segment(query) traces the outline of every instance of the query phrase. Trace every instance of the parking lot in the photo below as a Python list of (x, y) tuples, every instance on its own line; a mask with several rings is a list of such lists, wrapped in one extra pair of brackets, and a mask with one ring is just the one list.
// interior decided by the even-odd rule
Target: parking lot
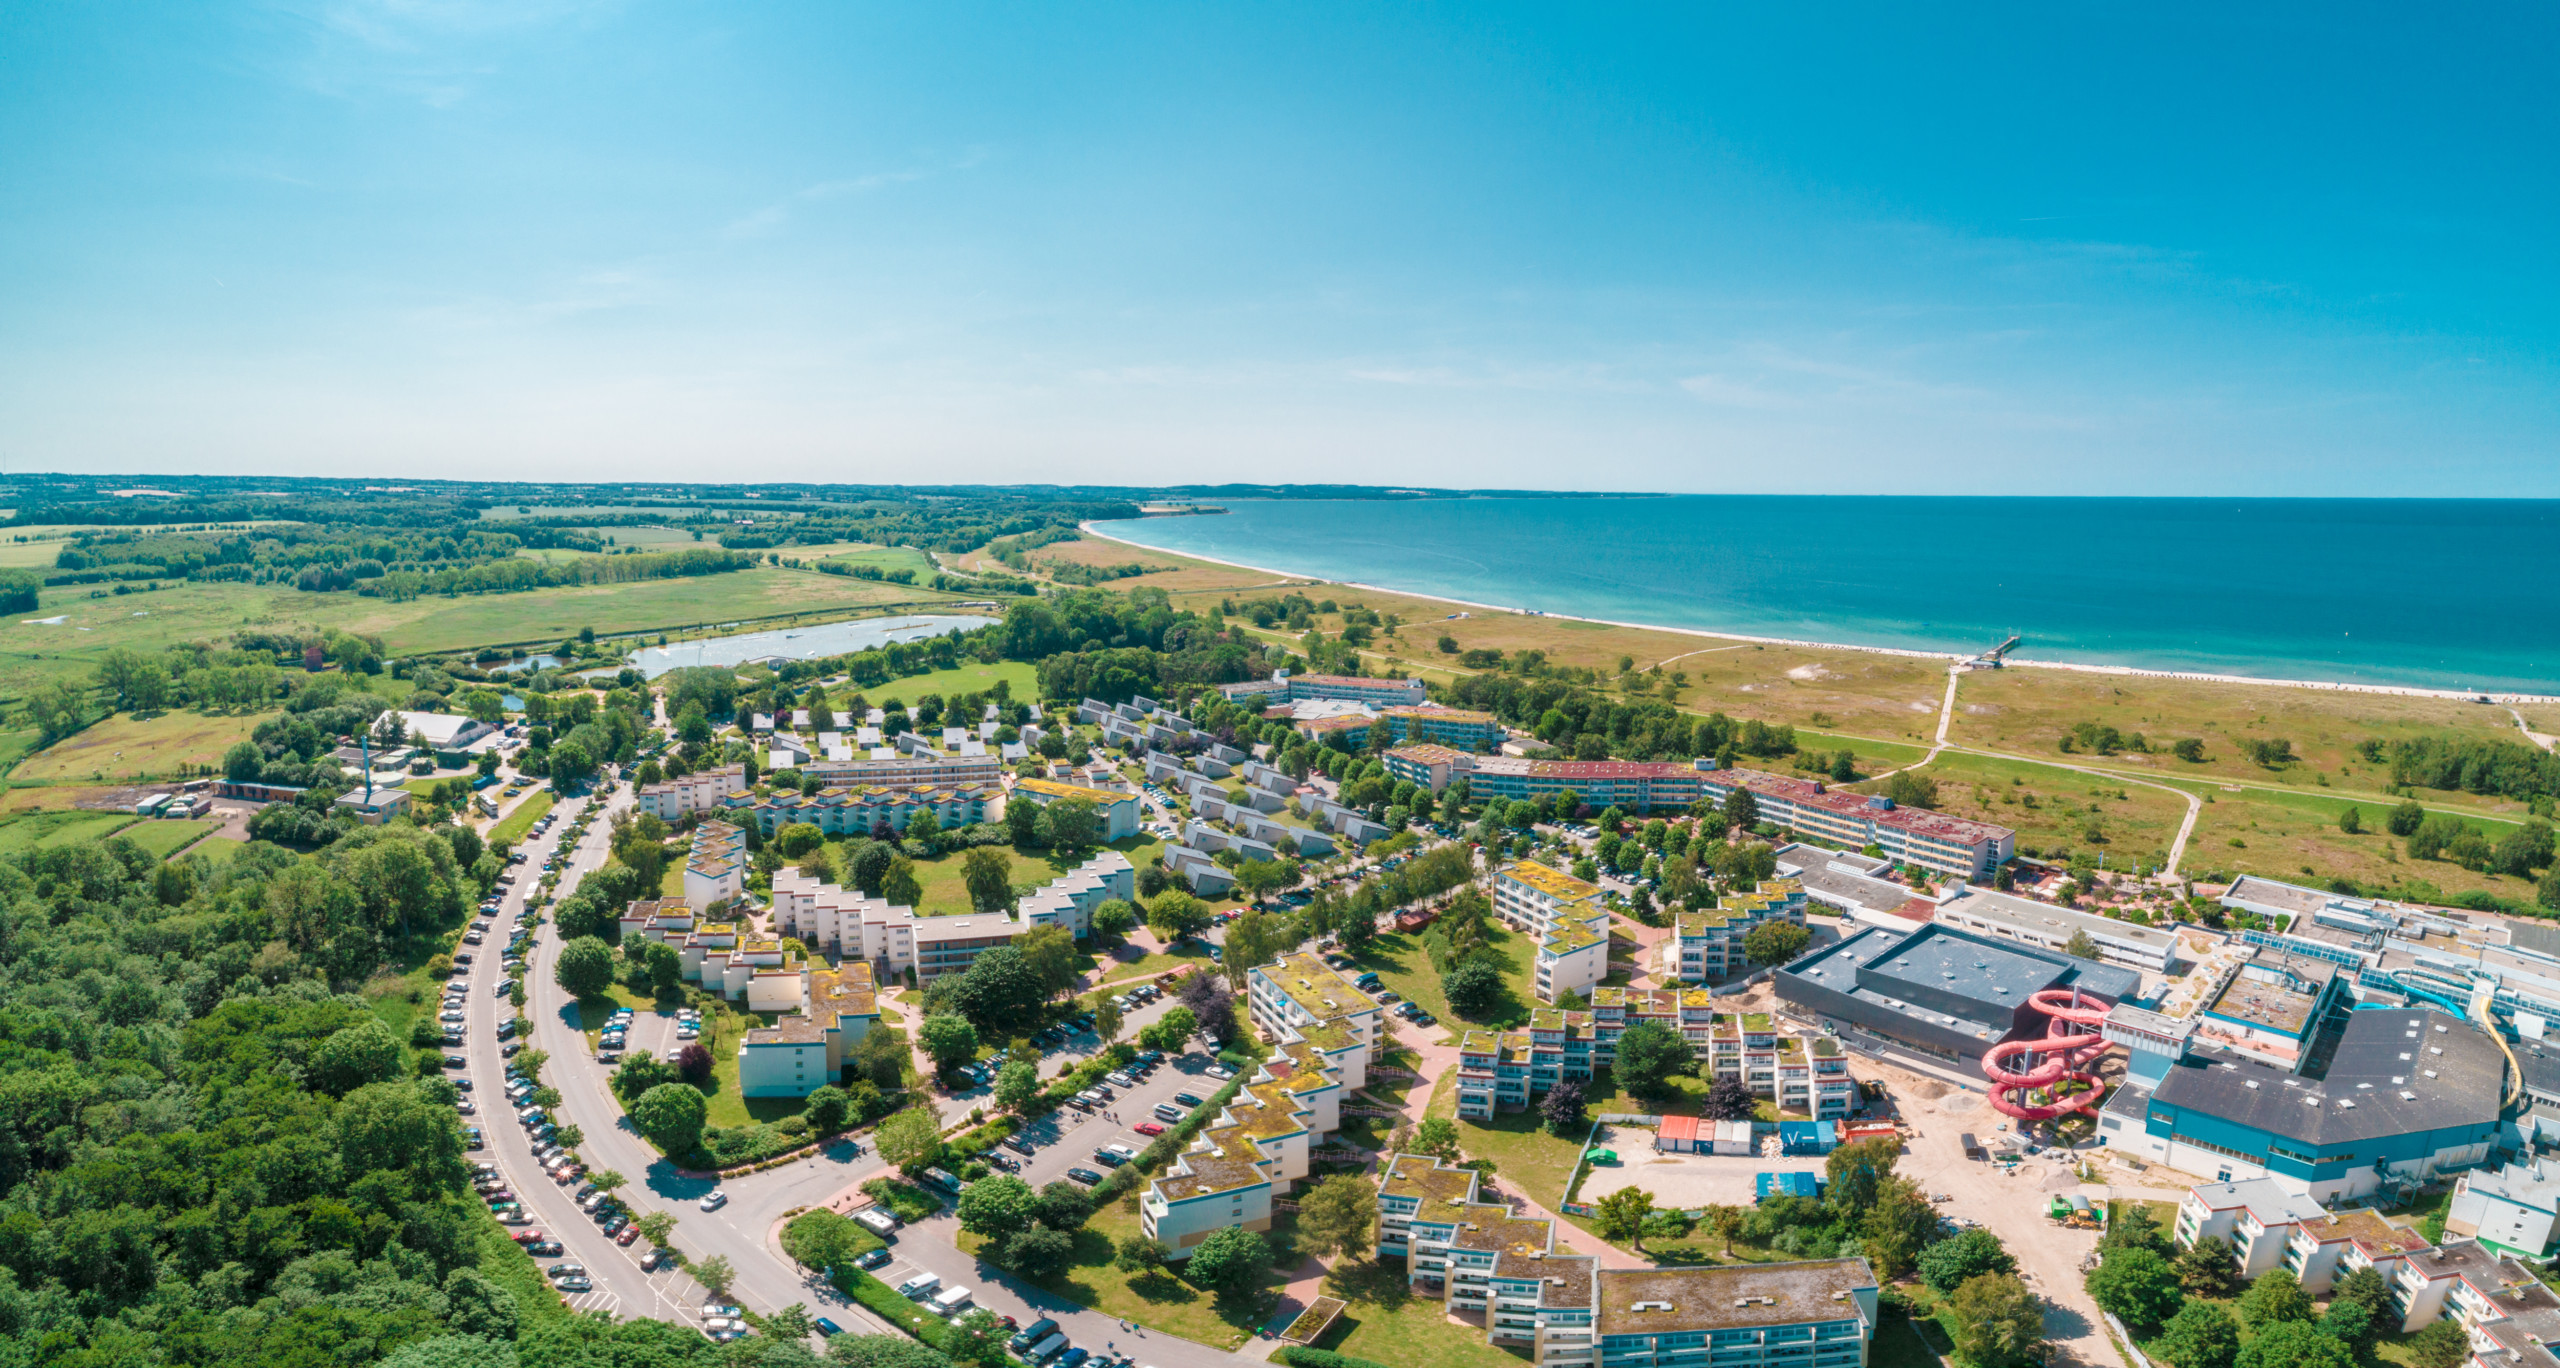
[(1022, 1164), (1021, 1176), (1035, 1187), (1066, 1176), (1071, 1167), (1106, 1173), (1109, 1167), (1095, 1158), (1094, 1151), (1113, 1144), (1124, 1145), (1133, 1153), (1143, 1150), (1155, 1138), (1136, 1129), (1146, 1123), (1170, 1129), (1174, 1123), (1154, 1114), (1158, 1104), (1173, 1104), (1187, 1113), (1191, 1108), (1173, 1101), (1184, 1093), (1205, 1101), (1226, 1083), (1210, 1071), (1218, 1066), (1214, 1058), (1196, 1051), (1167, 1057), (1132, 1090), (1106, 1084), (1114, 1096), (1097, 1111), (1088, 1112), (1070, 1104), (1036, 1120), (1016, 1136), (1033, 1150), (1027, 1157), (1009, 1146), (1000, 1152)]
[(1756, 1200), (1756, 1174), (1802, 1172), (1821, 1175), (1825, 1166), (1820, 1157), (1796, 1156), (1769, 1158), (1757, 1155), (1716, 1155), (1656, 1153), (1653, 1130), (1620, 1126), (1601, 1126), (1593, 1148), (1614, 1150), (1620, 1159), (1615, 1165), (1595, 1164), (1580, 1190), (1579, 1200), (1590, 1204), (1613, 1192), (1633, 1186), (1652, 1194), (1656, 1208), (1694, 1210), (1711, 1205), (1752, 1205)]

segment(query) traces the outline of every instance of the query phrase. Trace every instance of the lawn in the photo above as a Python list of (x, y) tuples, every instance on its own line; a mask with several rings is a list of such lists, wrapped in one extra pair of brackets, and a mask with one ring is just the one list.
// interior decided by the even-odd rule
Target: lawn
[(120, 834), (155, 857), (166, 859), (220, 826), (220, 822), (198, 819), (142, 820)]
[(276, 714), (212, 715), (180, 710), (138, 719), (130, 714), (116, 714), (21, 760), (11, 776), (19, 780), (85, 780), (186, 774), (187, 767), (218, 766), (225, 749), (248, 736), (257, 724)]
[[(915, 863), (915, 873), (922, 895), (917, 908), (923, 915), (961, 915), (973, 911), (963, 875), (967, 850), (957, 850)], [(1044, 885), (1080, 866), (1088, 856), (1070, 859), (1047, 851), (1030, 852), (1016, 847), (991, 846), (1008, 861), (1010, 882), (1018, 893)], [(1112, 843), (1111, 848), (1123, 852), (1134, 866), (1143, 867), (1162, 844), (1153, 838), (1135, 837)], [(838, 867), (843, 868), (844, 854), (841, 843), (835, 843)]]
[[(1036, 1284), (1083, 1306), (1232, 1352), (1246, 1343), (1262, 1323), (1261, 1298), (1235, 1299), (1218, 1297), (1166, 1271), (1133, 1276), (1112, 1266), (1116, 1242), (1142, 1232), (1135, 1191), (1097, 1213), (1077, 1235), (1071, 1267), (1058, 1281)], [(1293, 1218), (1282, 1214), (1264, 1236), (1276, 1253), (1275, 1270), (1294, 1265)], [(960, 1234), (958, 1248), (975, 1255), (983, 1242), (979, 1236)], [(1278, 1271), (1266, 1276), (1265, 1289), (1276, 1289), (1283, 1283)]]
[(492, 843), (505, 842), (510, 848), (521, 844), (535, 822), (556, 804), (557, 796), (549, 787), (545, 786), (535, 790), (487, 832), (486, 839)]
[(1526, 1355), (1493, 1346), (1480, 1328), (1449, 1320), (1440, 1301), (1412, 1295), (1402, 1263), (1384, 1263), (1361, 1260), (1339, 1263), (1325, 1282), (1325, 1291), (1346, 1301), (1346, 1309), (1315, 1347), (1382, 1364), (1435, 1368), (1514, 1368), (1529, 1361)]
[(957, 695), (988, 692), (1000, 681), (1007, 684), (1011, 700), (1028, 703), (1038, 698), (1037, 669), (1028, 663), (1008, 661), (990, 665), (972, 662), (952, 668), (904, 678), (861, 691), (870, 705), (884, 707), (893, 700), (912, 705), (929, 693), (947, 698)]
[(1508, 961), (1505, 978), (1511, 990), (1511, 1002), (1477, 1023), (1462, 1019), (1450, 1009), (1441, 990), (1440, 978), (1419, 935), (1380, 934), (1356, 960), (1357, 968), (1375, 971), (1388, 989), (1420, 1004), (1441, 1021), (1438, 1028), (1456, 1034), (1470, 1027), (1523, 1022), (1536, 1004), (1531, 986), (1535, 948), (1527, 936), (1492, 922), (1488, 945)]
[(94, 842), (140, 820), (130, 814), (77, 811), (36, 811), (13, 816), (0, 823), (0, 855), (30, 849)]
[[(2033, 762), (1949, 752), (1917, 773), (1939, 783), (1939, 808), (1950, 815), (1991, 822), (2016, 829), (2022, 854), (2029, 848), (2043, 854), (2074, 848), (2104, 853), (2109, 869), (2123, 869), (2134, 863), (2155, 864), (2162, 860), (2187, 810), (2183, 799), (2158, 789), (2075, 772)], [(2104, 840), (2094, 844), (2088, 838), (2092, 827)]]
[(1198, 942), (1185, 942), (1185, 949), (1179, 952), (1148, 952), (1138, 960), (1124, 963), (1116, 962), (1099, 982), (1117, 983), (1155, 976), (1170, 971), (1187, 971), (1195, 967), (1214, 966), (1204, 949), (1192, 949)]

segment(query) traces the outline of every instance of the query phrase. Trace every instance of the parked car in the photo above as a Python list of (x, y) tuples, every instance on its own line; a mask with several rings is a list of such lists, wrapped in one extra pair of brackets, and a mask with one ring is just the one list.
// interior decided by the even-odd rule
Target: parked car
[(699, 1204), (701, 1210), (707, 1212), (717, 1210), (729, 1201), (724, 1189), (715, 1189), (702, 1198)]
[(856, 1260), (857, 1266), (866, 1270), (873, 1270), (884, 1266), (893, 1260), (890, 1252), (885, 1249), (876, 1249), (867, 1252)]
[(1150, 1121), (1139, 1123), (1132, 1128), (1141, 1135), (1153, 1137), (1163, 1134), (1166, 1128), (1160, 1123)]
[(1034, 1153), (1034, 1146), (1022, 1136), (1016, 1135), (1005, 1138), (1001, 1143), (1003, 1147), (1026, 1157)]
[(1103, 1182), (1103, 1175), (1093, 1170), (1080, 1167), (1068, 1169), (1066, 1176), (1075, 1181), (1090, 1186)]

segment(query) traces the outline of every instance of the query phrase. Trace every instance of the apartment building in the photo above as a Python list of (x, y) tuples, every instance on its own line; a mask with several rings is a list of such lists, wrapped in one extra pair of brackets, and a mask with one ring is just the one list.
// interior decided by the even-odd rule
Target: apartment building
[(802, 971), (798, 1008), (779, 1018), (772, 1026), (748, 1030), (741, 1038), (737, 1055), (742, 1096), (805, 1096), (818, 1087), (839, 1082), (848, 1048), (879, 1022), (877, 991), (871, 964), (855, 958), (834, 969), (819, 966)]
[(1880, 848), (1886, 858), (1953, 877), (1972, 879), (1986, 877), (2015, 855), (2015, 832), (2008, 828), (1925, 810), (1899, 807), (1888, 797), (1831, 789), (1826, 782), (1742, 769), (1715, 769), (1713, 760), (1701, 760), (1701, 796), (1721, 806), (1736, 789), (1751, 791), (1761, 820), (1848, 849)]
[(2295, 1228), (2303, 1222), (2326, 1219), (2327, 1212), (2309, 1197), (2292, 1192), (2270, 1179), (2196, 1185), (2182, 1200), (2172, 1234), (2178, 1247), (2187, 1248), (2206, 1238), (2220, 1238), (2230, 1245), (2244, 1277), (2252, 1279), (2282, 1263)]
[(688, 815), (716, 808), (730, 795), (744, 791), (748, 786), (743, 766), (726, 766), (679, 777), (657, 784), (639, 787), (635, 795), (635, 806), (639, 811), (672, 823)]
[(1366, 1083), (1368, 1066), (1383, 1037), (1383, 1012), (1374, 1000), (1313, 954), (1292, 953), (1248, 973), (1249, 1017), (1275, 1050), (1149, 1186), (1140, 1203), (1142, 1229), (1184, 1259), (1210, 1233), (1231, 1226), (1267, 1230), (1273, 1197), (1284, 1195), (1311, 1171), (1312, 1149), (1340, 1127), (1343, 1098)]
[(1726, 893), (1715, 908), (1677, 913), (1672, 934), (1658, 944), (1656, 971), (1666, 979), (1702, 984), (1743, 971), (1749, 963), (1743, 942), (1750, 932), (1766, 922), (1782, 920), (1803, 926), (1808, 898), (1801, 880), (1774, 878), (1760, 882), (1752, 891)]
[(1692, 762), (1536, 760), (1517, 756), (1471, 754), (1453, 747), (1429, 742), (1390, 750), (1381, 761), (1392, 775), (1441, 792), (1453, 781), (1466, 779), (1471, 800), (1499, 797), (1509, 800), (1553, 799), (1570, 791), (1579, 803), (1598, 809), (1614, 806), (1633, 812), (1688, 808), (1705, 792), (1704, 778)]
[(2475, 1240), (2463, 1240), (2418, 1253), (2403, 1261), (2391, 1282), (2393, 1306), (2403, 1313), (2403, 1329), (2418, 1330), (2440, 1319), (2451, 1319), (2463, 1328), (2471, 1354), (2466, 1368), (2560, 1368), (2551, 1346), (2560, 1340), (2560, 1297), (2518, 1258), (2497, 1253)]
[(718, 903), (735, 900), (745, 895), (744, 877), (748, 859), (742, 830), (724, 821), (705, 820), (695, 827), (682, 878), (685, 899), (694, 906), (706, 908)]
[(992, 786), (1000, 783), (1004, 774), (1001, 758), (992, 754), (949, 755), (929, 751), (923, 754), (814, 760), (803, 766), (805, 772), (817, 774), (820, 783), (828, 786), (893, 789), (927, 787)]
[(1864, 1259), (1688, 1268), (1602, 1269), (1597, 1258), (1559, 1246), (1551, 1221), (1519, 1217), (1508, 1205), (1483, 1199), (1477, 1175), (1425, 1155), (1393, 1155), (1380, 1165), (1378, 1248), (1381, 1257), (1403, 1257), (1414, 1293), (1441, 1300), (1450, 1311), (1480, 1313), (1490, 1345), (1521, 1350), (1540, 1368), (1586, 1368), (1599, 1364), (1645, 1368), (1740, 1365), (1745, 1368), (1862, 1368), (1879, 1318), (1877, 1281)]
[(879, 978), (894, 978), (913, 969), (921, 982), (966, 968), (979, 952), (1043, 925), (1061, 925), (1079, 937), (1090, 933), (1090, 913), (1105, 900), (1135, 896), (1135, 870), (1120, 852), (1103, 850), (1082, 865), (1023, 898), (1012, 917), (990, 914), (953, 917), (928, 916), (853, 889), (830, 884), (788, 866), (776, 870), (772, 882), (772, 922), (778, 933), (833, 952), (843, 959), (872, 962)]
[(1052, 803), (1072, 800), (1084, 802), (1094, 807), (1102, 841), (1113, 841), (1136, 835), (1140, 829), (1144, 805), (1134, 792), (1096, 788), (1044, 779), (1022, 778), (1014, 782), (1010, 801), (1028, 801), (1044, 807)]
[(1781, 1108), (1824, 1121), (1843, 1118), (1857, 1107), (1857, 1088), (1846, 1057), (1832, 1037), (1780, 1031), (1768, 1015), (1716, 1013), (1710, 995), (1702, 990), (1596, 988), (1590, 1011), (1534, 1010), (1526, 1031), (1469, 1030), (1461, 1039), (1456, 1089), (1458, 1115), (1469, 1120), (1490, 1121), (1498, 1111), (1523, 1109), (1564, 1079), (1587, 1083), (1595, 1070), (1613, 1065), (1617, 1041), (1631, 1025), (1647, 1021), (1682, 1035), (1720, 1078), (1734, 1078)]
[(1504, 740), (1505, 730), (1494, 713), (1439, 707), (1389, 707), (1378, 715), (1388, 725), (1395, 744), (1418, 742), (1432, 743), (1472, 752), (1489, 749)]
[(1222, 695), (1231, 701), (1251, 698), (1272, 701), (1334, 700), (1361, 703), (1377, 708), (1421, 705), (1427, 701), (1428, 693), (1423, 680), (1418, 677), (1399, 680), (1330, 675), (1298, 675), (1286, 670), (1277, 670), (1270, 679), (1218, 686)]
[(2458, 1176), (2443, 1228), (2448, 1235), (2473, 1237), (2497, 1252), (2540, 1261), (2554, 1245), (2555, 1212), (2560, 1212), (2560, 1172), (2553, 1172), (2538, 1158), (2492, 1170), (2475, 1170)]
[(1493, 905), (1499, 917), (1537, 938), (1532, 975), (1535, 995), (1542, 1002), (1555, 1003), (1568, 994), (1587, 995), (1607, 974), (1609, 912), (1600, 903), (1600, 888), (1535, 861), (1523, 861), (1496, 871), (1493, 880)]
[(810, 794), (786, 789), (761, 797), (745, 792), (724, 798), (725, 811), (755, 821), (767, 837), (790, 823), (812, 824), (829, 835), (877, 835), (902, 833), (919, 813), (932, 813), (939, 829), (950, 830), (983, 822), (1002, 789), (990, 785), (877, 787), (829, 787)]

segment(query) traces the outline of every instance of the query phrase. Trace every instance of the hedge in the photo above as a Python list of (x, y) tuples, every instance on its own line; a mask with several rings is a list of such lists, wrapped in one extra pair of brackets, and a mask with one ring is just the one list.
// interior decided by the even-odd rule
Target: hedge
[(1271, 1355), (1274, 1360), (1300, 1368), (1387, 1368), (1373, 1361), (1308, 1347), (1282, 1346)]

